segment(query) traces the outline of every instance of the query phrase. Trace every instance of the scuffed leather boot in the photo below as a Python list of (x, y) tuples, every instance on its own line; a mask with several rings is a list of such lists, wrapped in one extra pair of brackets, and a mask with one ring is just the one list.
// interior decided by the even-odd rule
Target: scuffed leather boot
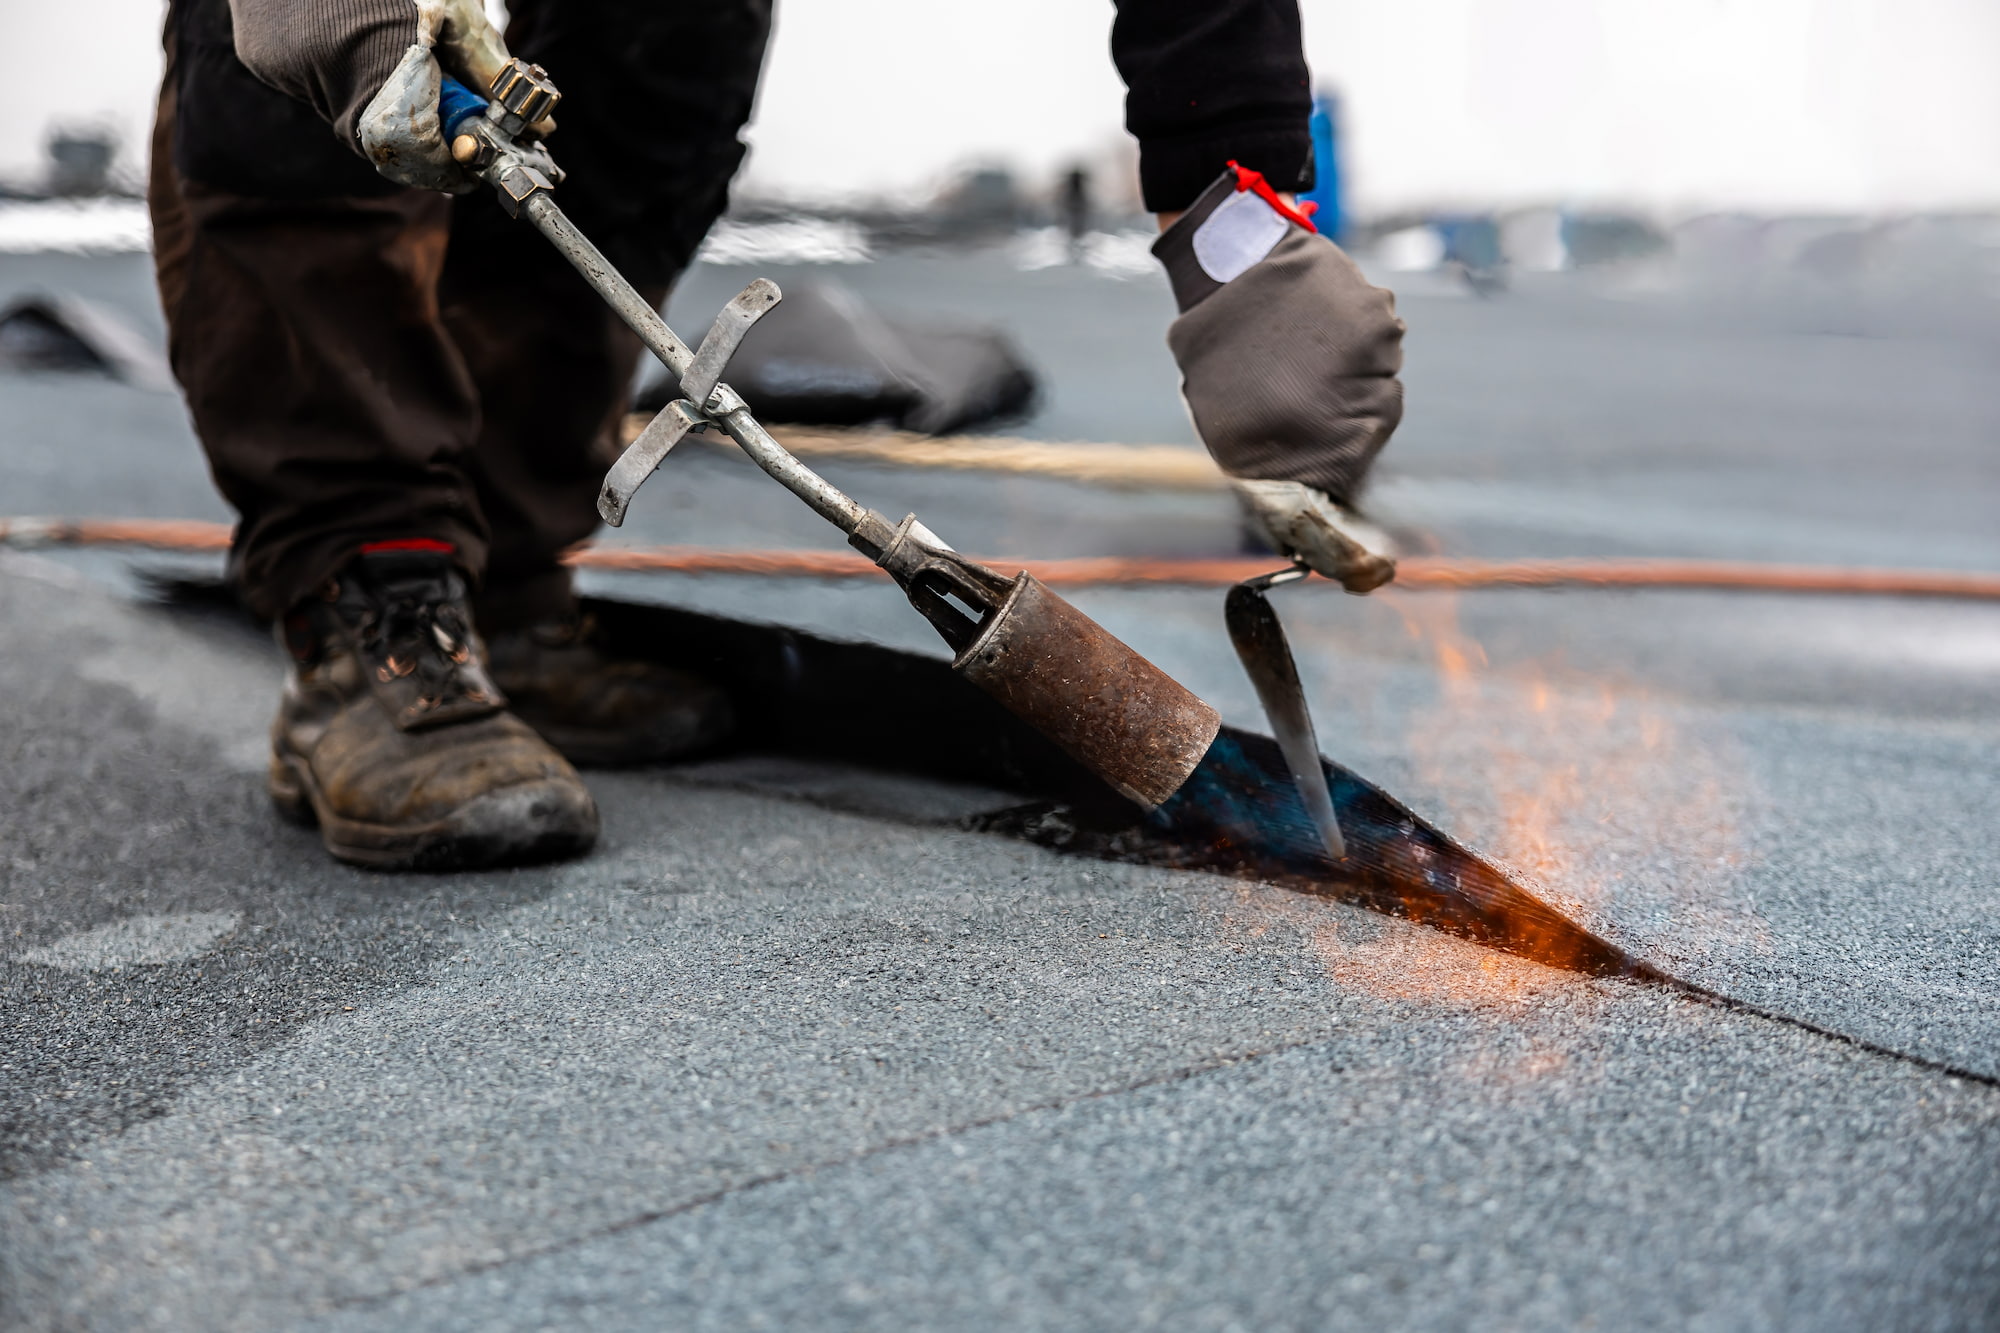
[(615, 765), (660, 762), (686, 756), (715, 745), (733, 729), (733, 713), (723, 691), (691, 673), (610, 654), (599, 641), (593, 617), (576, 610), (569, 615), (527, 628), (496, 633), (488, 638), (488, 666), (515, 713), (572, 762), (582, 765)]
[(484, 670), (467, 609), (464, 582), (445, 554), (423, 550), (366, 552), (283, 622), (282, 633), (294, 661), (274, 728), (269, 790), (277, 807), (291, 817), (318, 824), (327, 851), (343, 861), (384, 869), (445, 870), (520, 864), (580, 854), (594, 843), (600, 825), (594, 801), (572, 767), (527, 725), (505, 711), (505, 701)]

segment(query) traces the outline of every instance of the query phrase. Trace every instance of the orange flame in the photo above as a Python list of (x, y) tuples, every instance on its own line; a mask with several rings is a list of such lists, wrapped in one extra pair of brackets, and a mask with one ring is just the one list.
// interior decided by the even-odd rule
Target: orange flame
[[(1664, 703), (1639, 684), (1568, 669), (1559, 651), (1498, 668), (1461, 623), (1457, 596), (1397, 596), (1392, 588), (1383, 600), (1399, 614), (1406, 633), (1429, 649), (1441, 681), (1436, 704), (1414, 720), (1408, 740), (1420, 776), (1444, 803), (1451, 825), (1561, 908), (1593, 928), (1611, 919), (1629, 894), (1669, 892), (1679, 932), (1761, 930), (1761, 922), (1735, 904), (1746, 785), (1731, 743), (1723, 736), (1690, 734)], [(1661, 903), (1645, 904), (1654, 920)]]

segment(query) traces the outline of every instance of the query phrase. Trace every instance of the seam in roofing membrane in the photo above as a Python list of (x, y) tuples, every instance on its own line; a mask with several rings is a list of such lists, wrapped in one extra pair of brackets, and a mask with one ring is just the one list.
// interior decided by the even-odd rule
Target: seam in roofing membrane
[[(340, 1310), (378, 1306), (411, 1292), (437, 1288), (519, 1264), (553, 1256), (602, 1239), (623, 1234), (724, 1201), (732, 1197), (832, 1169), (851, 1166), (891, 1152), (938, 1142), (1033, 1115), (1191, 1080), (1227, 1068), (1324, 1044), (1329, 1039), (1323, 1035), (1207, 1060), (1124, 1083), (1047, 1100), (958, 1123), (890, 1138), (857, 1151), (766, 1173), (498, 1259), (482, 1261), (388, 1291), (336, 1300), (330, 1308)], [(2000, 1087), (2000, 1079), (1888, 1048), (1798, 1019), (1759, 1008), (1675, 979), (1669, 985), (1689, 998), (1803, 1030), (1878, 1055), (1909, 1063), (1941, 1074), (1990, 1087)]]

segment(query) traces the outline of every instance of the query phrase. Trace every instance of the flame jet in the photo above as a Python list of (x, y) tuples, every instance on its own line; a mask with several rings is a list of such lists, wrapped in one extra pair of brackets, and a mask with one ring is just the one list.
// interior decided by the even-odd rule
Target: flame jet
[(1489, 862), (1450, 838), (1366, 778), (1323, 758), (1319, 760), (1344, 837), (1346, 857), (1329, 868), (1318, 822), (1310, 813), (1277, 742), (1226, 726), (1182, 790), (1140, 824), (1144, 841), (1154, 843), (1152, 860), (1261, 879), (1352, 900), (1553, 966), (1600, 976), (1614, 976), (1679, 985), (1678, 981), (1575, 923)]

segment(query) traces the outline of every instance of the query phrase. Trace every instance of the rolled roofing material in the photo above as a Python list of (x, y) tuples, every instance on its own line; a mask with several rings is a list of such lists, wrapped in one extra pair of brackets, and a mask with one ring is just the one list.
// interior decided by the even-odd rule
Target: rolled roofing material
[(169, 364), (154, 339), (114, 308), (70, 292), (46, 292), (22, 297), (0, 312), (0, 360), (15, 359), (34, 369), (94, 369), (141, 388), (162, 392), (178, 391)]

